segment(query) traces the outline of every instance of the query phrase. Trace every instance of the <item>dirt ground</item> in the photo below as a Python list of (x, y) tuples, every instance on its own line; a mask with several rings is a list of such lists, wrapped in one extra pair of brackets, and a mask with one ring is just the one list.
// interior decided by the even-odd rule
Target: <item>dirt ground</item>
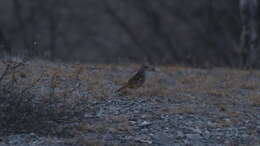
[[(160, 146), (183, 145), (196, 145), (200, 146), (207, 145), (260, 145), (260, 71), (256, 70), (248, 70), (221, 68), (200, 69), (196, 68), (169, 65), (165, 66), (156, 66), (156, 72), (147, 72), (147, 79), (143, 87), (136, 90), (128, 90), (123, 93), (116, 93), (115, 90), (125, 83), (137, 70), (141, 66), (136, 64), (124, 65), (102, 64), (74, 64), (54, 63), (38, 60), (27, 62), (18, 67), (3, 78), (1, 82), (1, 90), (11, 83), (15, 93), (24, 93), (33, 95), (32, 103), (40, 106), (34, 107), (38, 110), (41, 105), (51, 105), (45, 102), (54, 99), (61, 102), (54, 102), (53, 115), (59, 117), (64, 117), (64, 119), (59, 121), (51, 117), (46, 120), (40, 118), (41, 128), (36, 128), (34, 124), (37, 123), (37, 118), (32, 119), (32, 126), (24, 126), (25, 129), (16, 130), (9, 128), (10, 125), (6, 124), (7, 131), (2, 129), (0, 141), (0, 145), (51, 145), (55, 146), (62, 145), (151, 145)], [(66, 112), (69, 113), (78, 107), (82, 107), (80, 118), (75, 114), (70, 118), (66, 118)], [(0, 75), (6, 70), (6, 63), (0, 62)], [(6, 115), (5, 111), (0, 111), (2, 115)], [(1, 97), (6, 96), (3, 93)]]

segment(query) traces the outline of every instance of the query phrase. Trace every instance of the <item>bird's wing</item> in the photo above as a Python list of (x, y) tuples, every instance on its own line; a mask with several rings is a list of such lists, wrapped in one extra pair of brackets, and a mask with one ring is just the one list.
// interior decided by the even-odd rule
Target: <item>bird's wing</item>
[(127, 84), (123, 86), (116, 90), (116, 92), (120, 92), (127, 88)]
[(133, 77), (128, 80), (128, 84), (135, 84), (143, 81), (144, 79), (144, 75), (140, 73), (136, 73)]

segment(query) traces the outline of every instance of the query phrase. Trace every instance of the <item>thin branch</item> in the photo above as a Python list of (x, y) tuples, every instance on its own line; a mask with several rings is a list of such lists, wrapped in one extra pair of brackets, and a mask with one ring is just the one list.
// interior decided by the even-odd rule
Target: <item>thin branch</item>
[(33, 87), (41, 80), (45, 73), (46, 72), (42, 72), (40, 76), (35, 80), (33, 82), (31, 85), (21, 91), (21, 95), (22, 95), (27, 91)]
[(3, 79), (7, 74), (10, 68), (10, 64), (7, 64), (7, 65), (4, 72), (3, 73), (0, 78), (0, 83)]

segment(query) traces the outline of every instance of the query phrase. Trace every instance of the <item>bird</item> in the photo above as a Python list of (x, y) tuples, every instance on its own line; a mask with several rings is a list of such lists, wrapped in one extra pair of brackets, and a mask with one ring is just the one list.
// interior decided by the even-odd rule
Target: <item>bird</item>
[(120, 92), (128, 88), (133, 89), (137, 89), (141, 87), (144, 83), (146, 79), (146, 71), (155, 71), (154, 67), (150, 66), (152, 65), (143, 64), (139, 69), (136, 74), (129, 79), (126, 84), (121, 87), (117, 90), (116, 91), (116, 92)]

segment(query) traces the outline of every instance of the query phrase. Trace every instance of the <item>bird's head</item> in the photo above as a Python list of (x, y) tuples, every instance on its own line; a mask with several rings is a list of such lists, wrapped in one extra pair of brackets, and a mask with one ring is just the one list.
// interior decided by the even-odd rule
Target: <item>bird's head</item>
[(147, 64), (143, 64), (140, 69), (142, 71), (155, 71), (155, 68), (152, 66)]

